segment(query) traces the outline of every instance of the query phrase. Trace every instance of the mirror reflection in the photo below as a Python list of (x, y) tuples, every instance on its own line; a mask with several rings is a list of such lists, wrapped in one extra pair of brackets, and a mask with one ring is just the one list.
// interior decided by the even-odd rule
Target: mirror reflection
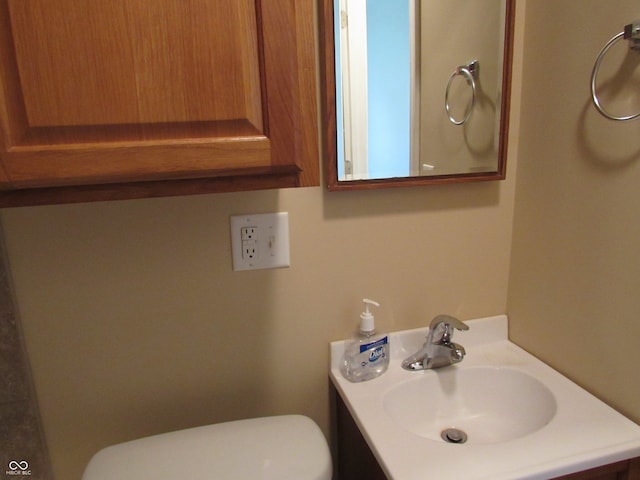
[(397, 180), (427, 177), (431, 180), (467, 181), (504, 178), (513, 4), (513, 0), (327, 0), (325, 16), (331, 15), (332, 33), (325, 31), (325, 41), (333, 43), (331, 50), (333, 65), (327, 65), (326, 72), (334, 71), (334, 78), (327, 78), (327, 88), (335, 88), (335, 111), (336, 139), (330, 139), (330, 148), (335, 150), (335, 159), (329, 159), (329, 188), (372, 180)]

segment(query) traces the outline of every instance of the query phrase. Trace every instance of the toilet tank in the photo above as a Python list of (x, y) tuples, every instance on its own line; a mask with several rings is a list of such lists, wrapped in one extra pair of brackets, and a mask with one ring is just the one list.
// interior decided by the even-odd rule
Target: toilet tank
[(108, 447), (95, 454), (85, 469), (82, 480), (172, 480), (186, 478), (194, 480), (246, 479), (265, 480), (330, 480), (332, 471), (330, 454), (325, 438), (316, 424), (309, 418), (300, 414), (242, 420), (199, 427), (152, 436)]

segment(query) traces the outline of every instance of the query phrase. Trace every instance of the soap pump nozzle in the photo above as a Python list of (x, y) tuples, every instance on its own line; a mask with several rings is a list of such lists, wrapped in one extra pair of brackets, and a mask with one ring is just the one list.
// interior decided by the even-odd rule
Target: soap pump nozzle
[(370, 306), (372, 305), (378, 307), (381, 305), (379, 303), (369, 299), (363, 299), (364, 306), (364, 310), (360, 316), (361, 320), (360, 331), (364, 333), (372, 333), (375, 331), (374, 318), (373, 314), (370, 311)]

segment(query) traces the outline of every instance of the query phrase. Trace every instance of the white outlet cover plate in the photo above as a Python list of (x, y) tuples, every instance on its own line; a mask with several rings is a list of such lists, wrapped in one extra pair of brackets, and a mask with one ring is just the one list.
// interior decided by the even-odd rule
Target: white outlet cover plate
[[(290, 266), (288, 212), (276, 212), (278, 213), (234, 215), (230, 217), (230, 224), (233, 270), (238, 271), (262, 269), (285, 268)], [(257, 254), (253, 259), (243, 258), (242, 253), (243, 243), (240, 230), (245, 227), (255, 227), (257, 231), (257, 237), (255, 243)]]

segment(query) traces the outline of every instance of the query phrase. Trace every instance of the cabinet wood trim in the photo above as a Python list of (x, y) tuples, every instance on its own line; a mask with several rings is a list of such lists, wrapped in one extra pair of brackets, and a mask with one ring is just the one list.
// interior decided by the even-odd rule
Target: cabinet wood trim
[(13, 207), (101, 201), (106, 201), (173, 196), (182, 196), (282, 188), (300, 187), (299, 170), (289, 167), (276, 169), (270, 168), (267, 172), (257, 168), (252, 175), (245, 172), (241, 175), (210, 178), (158, 181), (132, 182), (128, 183), (28, 189), (0, 191), (0, 207)]
[(576, 473), (558, 477), (554, 480), (623, 480), (627, 479), (627, 473), (629, 466), (629, 460), (618, 462), (611, 464)]

